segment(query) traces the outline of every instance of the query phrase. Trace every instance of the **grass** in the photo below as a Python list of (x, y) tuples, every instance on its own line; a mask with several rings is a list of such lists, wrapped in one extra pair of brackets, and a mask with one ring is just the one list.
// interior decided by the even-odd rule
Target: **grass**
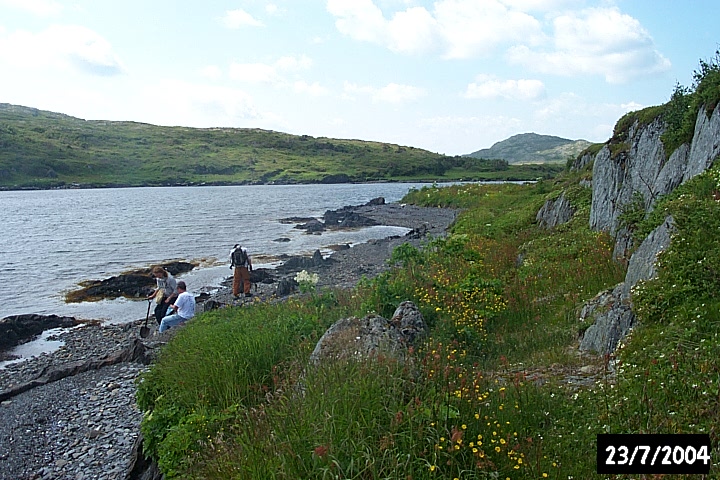
[[(354, 478), (513, 478), (595, 478), (595, 440), (598, 433), (709, 433), (717, 446), (717, 399), (720, 394), (718, 286), (696, 272), (698, 251), (708, 272), (720, 269), (720, 248), (714, 235), (720, 210), (712, 192), (720, 189), (718, 168), (682, 186), (684, 192), (662, 208), (679, 216), (678, 232), (662, 263), (659, 278), (642, 286), (636, 294), (641, 323), (613, 358), (579, 356), (577, 309), (597, 292), (622, 280), (623, 270), (612, 259), (612, 239), (587, 229), (587, 199), (577, 192), (578, 212), (570, 223), (551, 231), (537, 230), (528, 214), (544, 199), (569, 186), (566, 180), (524, 186), (470, 185), (415, 191), (407, 199), (438, 205), (452, 204), (465, 209), (449, 237), (431, 241), (422, 249), (405, 246), (393, 252), (392, 270), (350, 291), (326, 291), (281, 304), (226, 309), (202, 315), (180, 331), (139, 385), (138, 403), (146, 413), (143, 426), (147, 452), (156, 458), (167, 478), (239, 479)], [(336, 319), (375, 311), (387, 316), (400, 300), (413, 299), (431, 326), (431, 336), (413, 351), (407, 364), (383, 357), (359, 361), (336, 361), (310, 367), (306, 361), (319, 336)], [(661, 308), (655, 308), (681, 284), (685, 287)]]

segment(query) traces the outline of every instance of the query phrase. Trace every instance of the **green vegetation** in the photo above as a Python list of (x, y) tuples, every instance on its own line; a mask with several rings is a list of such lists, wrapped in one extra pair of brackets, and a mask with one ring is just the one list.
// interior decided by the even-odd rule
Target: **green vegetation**
[[(226, 309), (201, 315), (177, 333), (139, 385), (138, 402), (146, 414), (143, 424), (147, 452), (157, 458), (168, 478), (320, 478), (462, 478), (595, 478), (595, 445), (597, 433), (709, 433), (717, 450), (720, 388), (720, 241), (720, 167), (716, 166), (669, 196), (639, 228), (646, 230), (671, 213), (679, 230), (661, 261), (658, 279), (639, 285), (634, 296), (641, 323), (612, 358), (577, 355), (578, 309), (595, 294), (623, 280), (623, 268), (612, 260), (613, 239), (588, 229), (590, 190), (577, 185), (577, 172), (533, 185), (467, 185), (412, 191), (403, 201), (423, 205), (441, 205), (464, 209), (448, 238), (431, 240), (422, 250), (406, 245), (395, 250), (391, 259), (394, 269), (349, 291), (325, 290), (280, 304)], [(403, 299), (416, 302), (432, 331), (406, 364), (384, 357), (369, 360), (333, 362), (310, 368), (306, 360), (323, 331), (338, 318), (375, 312), (388, 317)], [(578, 210), (572, 221), (549, 232), (534, 226), (534, 214), (542, 203), (564, 191)], [(720, 473), (713, 465), (711, 478)]]
[(552, 177), (562, 169), (554, 165), (510, 166), (505, 162), (456, 156), (450, 157), (415, 148), (384, 143), (299, 136), (257, 129), (163, 127), (131, 122), (87, 121), (60, 114), (4, 104), (0, 104), (0, 188), (36, 188), (122, 186), (255, 184), (332, 183), (383, 181), (526, 180)]

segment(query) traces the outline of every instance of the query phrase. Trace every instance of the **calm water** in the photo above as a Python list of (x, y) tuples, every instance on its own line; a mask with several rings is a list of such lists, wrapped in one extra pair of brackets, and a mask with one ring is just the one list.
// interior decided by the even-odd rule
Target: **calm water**
[[(343, 243), (361, 243), (370, 239), (405, 233), (407, 229), (396, 227), (372, 227), (353, 232), (338, 232), (309, 235), (289, 224), (280, 223), (280, 219), (288, 217), (321, 217), (326, 210), (362, 204), (381, 195), (388, 202), (398, 201), (410, 188), (419, 188), (427, 184), (386, 183), (382, 184), (141, 188), (0, 192), (0, 319), (9, 315), (28, 313), (67, 315), (85, 319), (100, 319), (114, 324), (145, 318), (147, 302), (123, 299), (66, 305), (63, 295), (85, 280), (101, 280), (125, 271), (171, 260), (200, 261), (201, 267), (180, 277), (188, 283), (189, 290), (195, 294), (215, 288), (230, 275), (228, 255), (233, 244), (242, 243), (247, 246), (256, 266), (272, 266), (279, 254), (309, 254), (318, 248), (329, 254), (328, 246)], [(290, 243), (274, 242), (279, 237), (291, 238)]]

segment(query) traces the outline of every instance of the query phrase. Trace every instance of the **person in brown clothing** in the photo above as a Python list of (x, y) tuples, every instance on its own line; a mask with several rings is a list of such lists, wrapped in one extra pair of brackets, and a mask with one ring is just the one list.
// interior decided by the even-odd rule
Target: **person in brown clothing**
[(252, 261), (245, 248), (238, 244), (236, 244), (230, 252), (231, 264), (230, 268), (234, 270), (232, 291), (234, 296), (236, 297), (240, 294), (241, 286), (246, 297), (251, 296), (250, 290), (251, 286), (249, 272), (252, 271)]

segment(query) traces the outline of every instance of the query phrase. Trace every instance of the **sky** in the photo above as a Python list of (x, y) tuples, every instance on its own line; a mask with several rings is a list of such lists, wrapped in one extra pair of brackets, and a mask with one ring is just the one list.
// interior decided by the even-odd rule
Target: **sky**
[(0, 0), (0, 102), (62, 113), (87, 120), (133, 121), (167, 126), (260, 128), (293, 134), (384, 142), (414, 147), (448, 155), (469, 154), (517, 134), (530, 132), (595, 142), (607, 142), (618, 119), (627, 112), (667, 102), (676, 85), (690, 86), (700, 60), (712, 59), (720, 44), (717, 22), (720, 15), (718, 0), (604, 0), (231, 0)]

